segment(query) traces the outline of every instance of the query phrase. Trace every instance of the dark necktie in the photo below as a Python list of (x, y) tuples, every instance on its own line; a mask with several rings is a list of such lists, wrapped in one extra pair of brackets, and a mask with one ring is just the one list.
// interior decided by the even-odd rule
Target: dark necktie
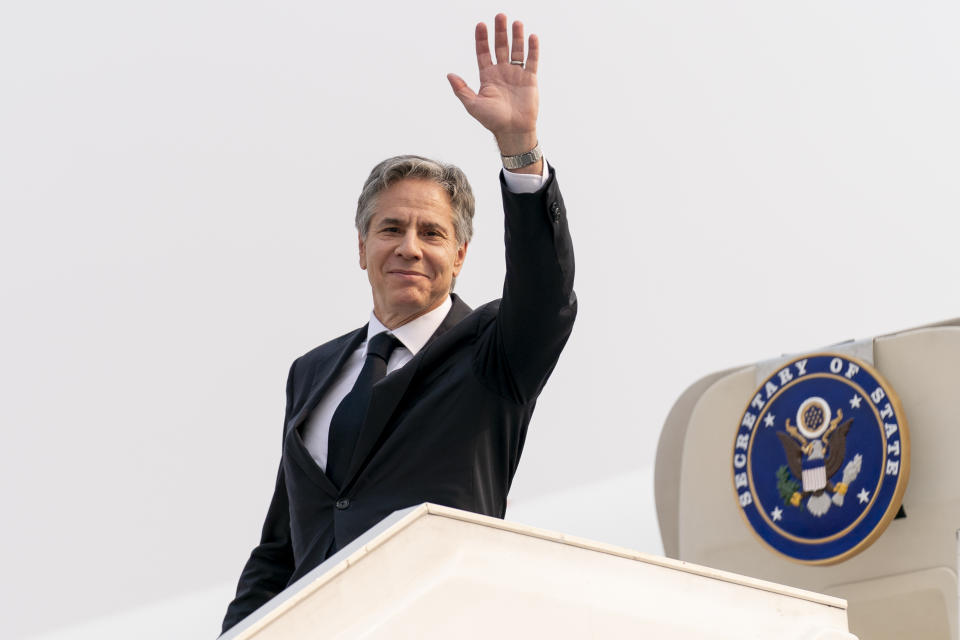
[(396, 338), (384, 331), (369, 339), (365, 362), (352, 389), (343, 399), (332, 416), (329, 430), (326, 475), (338, 488), (342, 486), (361, 429), (364, 423), (372, 395), (372, 386), (386, 375), (387, 363), (393, 350), (401, 344)]

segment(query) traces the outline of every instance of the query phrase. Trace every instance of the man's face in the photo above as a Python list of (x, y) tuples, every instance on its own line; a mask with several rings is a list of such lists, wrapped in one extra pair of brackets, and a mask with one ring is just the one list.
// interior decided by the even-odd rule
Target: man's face
[(450, 292), (453, 279), (459, 274), (466, 254), (467, 244), (458, 244), (455, 234), (451, 204), (447, 193), (433, 181), (419, 178), (406, 178), (395, 183), (379, 194), (366, 238), (359, 237), (360, 268), (367, 270), (372, 289), (375, 315), (388, 328), (395, 328), (439, 306)]

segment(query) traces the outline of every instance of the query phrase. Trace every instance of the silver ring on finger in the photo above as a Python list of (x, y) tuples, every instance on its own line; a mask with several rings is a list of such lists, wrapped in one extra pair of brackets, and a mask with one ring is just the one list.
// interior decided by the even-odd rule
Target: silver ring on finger
[(516, 61), (518, 60), (512, 60), (512, 59), (509, 61), (511, 65), (515, 65), (524, 66), (524, 62), (522, 60)]

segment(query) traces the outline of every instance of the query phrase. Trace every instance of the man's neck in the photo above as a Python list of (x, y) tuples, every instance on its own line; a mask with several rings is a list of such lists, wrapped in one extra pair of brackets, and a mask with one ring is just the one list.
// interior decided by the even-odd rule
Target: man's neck
[(411, 353), (416, 354), (426, 343), (442, 323), (452, 307), (452, 298), (448, 295), (436, 308), (414, 317), (407, 322), (395, 327), (389, 327), (378, 318), (375, 312), (371, 312), (368, 328), (367, 339), (383, 331), (389, 330)]

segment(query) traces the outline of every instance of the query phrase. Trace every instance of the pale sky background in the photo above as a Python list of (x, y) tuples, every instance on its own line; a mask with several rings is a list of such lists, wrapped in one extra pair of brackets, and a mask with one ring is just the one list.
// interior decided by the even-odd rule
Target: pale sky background
[(472, 26), (502, 10), (541, 36), (541, 141), (563, 187), (576, 249), (580, 313), (572, 338), (537, 408), (507, 517), (659, 554), (651, 469), (659, 431), (674, 400), (698, 378), (717, 370), (853, 338), (862, 338), (957, 316), (960, 183), (960, 5), (954, 2), (631, 1), (357, 3), (204, 1), (130, 2), (9, 1), (0, 5), (0, 389), (0, 486), (3, 514), (0, 637), (123, 638), (150, 619), (155, 637), (214, 638), (242, 565), (259, 534), (279, 460), (285, 377), (293, 357), (366, 322), (370, 292), (357, 263), (353, 211), (362, 182), (373, 163), (396, 153), (419, 153), (459, 164), (473, 180), (478, 202), (477, 228), (457, 290), (473, 307), (499, 296), (503, 270), (497, 150), (489, 134), (466, 115), (444, 78), (452, 70), (476, 87)]

